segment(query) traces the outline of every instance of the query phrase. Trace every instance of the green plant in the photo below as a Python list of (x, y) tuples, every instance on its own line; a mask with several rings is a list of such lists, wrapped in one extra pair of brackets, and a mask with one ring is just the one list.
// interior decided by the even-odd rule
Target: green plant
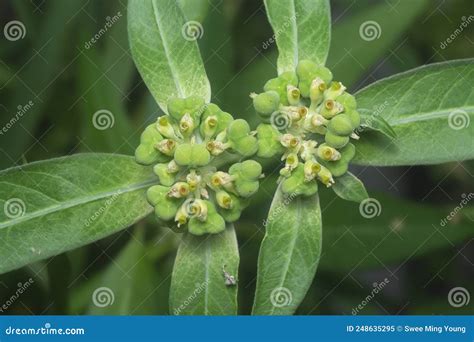
[[(364, 165), (394, 166), (399, 165), (432, 164), (473, 158), (472, 127), (459, 130), (455, 120), (472, 117), (472, 102), (468, 77), (473, 71), (473, 60), (454, 61), (431, 65), (379, 81), (355, 94), (355, 99), (347, 94), (330, 94), (344, 88), (338, 83), (332, 83), (330, 71), (324, 67), (330, 40), (329, 2), (312, 0), (292, 2), (268, 0), (265, 4), (279, 50), (278, 77), (267, 82), (263, 95), (253, 96), (256, 111), (264, 122), (253, 133), (244, 119), (235, 119), (210, 102), (211, 91), (196, 41), (183, 39), (182, 28), (186, 23), (180, 7), (172, 0), (132, 0), (129, 5), (129, 35), (135, 62), (156, 101), (167, 114), (145, 129), (135, 158), (123, 155), (101, 154), (76, 155), (5, 170), (0, 175), (1, 195), (6, 211), (0, 223), (2, 243), (0, 270), (5, 272), (97, 240), (131, 225), (155, 210), (161, 225), (184, 231), (173, 271), (170, 300), (172, 312), (178, 314), (236, 314), (239, 254), (235, 232), (232, 225), (257, 189), (261, 171), (256, 162), (249, 162), (253, 157), (284, 159), (279, 189), (275, 194), (266, 224), (266, 235), (261, 247), (254, 314), (292, 314), (304, 297), (317, 269), (321, 250), (322, 223), (317, 178), (342, 198), (364, 203), (369, 199), (361, 182), (347, 171), (349, 161)], [(143, 164), (151, 164), (154, 168), (137, 165), (135, 159)], [(383, 116), (375, 109), (383, 104)], [(184, 205), (190, 193), (196, 194)], [(182, 304), (193, 297), (191, 305)], [(232, 178), (231, 182), (220, 182), (225, 178)], [(285, 127), (278, 126), (282, 118)]]

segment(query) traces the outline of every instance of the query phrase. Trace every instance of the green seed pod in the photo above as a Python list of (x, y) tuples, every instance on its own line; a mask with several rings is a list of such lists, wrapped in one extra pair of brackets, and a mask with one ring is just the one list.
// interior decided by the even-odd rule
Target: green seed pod
[(174, 184), (175, 180), (175, 176), (174, 174), (169, 172), (168, 165), (169, 164), (159, 163), (161, 164), (156, 164), (153, 168), (154, 173), (158, 176), (160, 184), (164, 185), (165, 186), (170, 186)]
[(174, 155), (174, 159), (178, 165), (183, 166), (197, 167), (204, 166), (208, 165), (211, 157), (209, 152), (206, 148), (205, 144), (199, 144), (183, 143), (185, 144), (178, 145), (175, 151)]
[(339, 114), (330, 120), (329, 124), (327, 126), (328, 130), (332, 133), (336, 135), (343, 136), (350, 136), (353, 130), (353, 128), (351, 120), (349, 116), (345, 114)]
[(225, 130), (233, 119), (232, 115), (228, 113), (221, 110), (217, 105), (213, 104), (208, 104), (205, 111), (202, 116), (201, 119), (200, 131), (203, 137), (208, 139), (213, 138), (219, 133)]
[(279, 94), (280, 98), (280, 103), (283, 105), (289, 105), (287, 94), (287, 88), (290, 84), (290, 86), (298, 86), (298, 79), (295, 73), (290, 71), (282, 73), (279, 77), (267, 81), (264, 87), (264, 91), (271, 91), (271, 90), (275, 91)]
[(258, 145), (258, 149), (257, 156), (264, 158), (270, 158), (276, 155), (276, 154), (283, 153), (283, 148), (280, 142), (281, 133), (275, 128), (271, 125), (267, 124), (260, 124), (257, 128)]
[(332, 79), (332, 75), (331, 71), (323, 66), (319, 66), (315, 63), (309, 60), (301, 60), (297, 66), (296, 71), (299, 81), (298, 87), (303, 97), (310, 97), (310, 88), (312, 83), (316, 78), (320, 78), (322, 80), (328, 85)]
[(335, 161), (341, 159), (341, 154), (334, 148), (333, 148), (326, 144), (322, 144), (318, 147), (317, 152), (317, 157), (325, 161)]
[(335, 82), (332, 82), (329, 88), (325, 91), (324, 95), (325, 99), (330, 99), (334, 100), (339, 96), (343, 94), (346, 89), (346, 87), (340, 82)]
[(151, 205), (155, 206), (155, 213), (158, 218), (166, 221), (170, 220), (174, 218), (180, 206), (183, 201), (182, 199), (171, 198), (167, 195), (170, 189), (171, 188), (159, 185), (151, 186), (147, 191), (147, 198)]
[(324, 118), (329, 119), (333, 118), (335, 116), (343, 111), (343, 109), (342, 105), (335, 101), (334, 100), (328, 99), (329, 100), (325, 100), (321, 106), (320, 113)]
[(281, 183), (281, 190), (285, 195), (294, 196), (302, 195), (305, 196), (310, 196), (316, 194), (318, 189), (317, 182), (314, 180), (309, 181), (305, 181), (304, 165), (299, 165), (292, 173), (289, 177), (284, 179)]
[(195, 121), (196, 125), (199, 123), (200, 117), (206, 108), (204, 99), (197, 96), (192, 96), (183, 99), (181, 98), (171, 98), (168, 102), (168, 112), (178, 123), (187, 112)]
[(349, 141), (349, 137), (347, 136), (340, 136), (335, 134), (330, 131), (327, 131), (325, 135), (325, 140), (326, 144), (334, 148), (338, 149), (344, 147)]
[(145, 165), (149, 165), (158, 162), (165, 162), (169, 160), (169, 158), (156, 149), (154, 146), (163, 140), (163, 138), (157, 130), (155, 124), (150, 124), (141, 135), (140, 144), (135, 152), (135, 158), (138, 163)]
[(357, 106), (355, 97), (352, 95), (346, 92), (343, 93), (335, 98), (335, 100), (341, 104), (344, 108), (345, 113), (346, 112), (352, 110), (356, 110)]
[(216, 234), (221, 232), (225, 230), (225, 222), (222, 216), (217, 212), (215, 207), (213, 203), (209, 201), (201, 201), (206, 205), (207, 209), (207, 217), (205, 221), (201, 221), (196, 217), (190, 217), (188, 224), (188, 229), (189, 233), (199, 236), (209, 233), (210, 234)]
[(258, 145), (256, 137), (250, 135), (250, 129), (249, 125), (245, 120), (241, 119), (237, 119), (230, 123), (227, 131), (227, 135), (229, 143), (233, 150), (242, 155), (247, 157), (252, 155), (256, 153), (258, 149)]
[(267, 119), (271, 116), (271, 114), (278, 110), (280, 105), (280, 98), (279, 94), (275, 91), (267, 91), (257, 95), (253, 94), (253, 104), (256, 111), (262, 118)]
[(361, 123), (361, 121), (360, 114), (355, 110), (348, 110), (346, 114), (349, 118), (351, 122), (352, 128), (355, 129), (359, 127)]

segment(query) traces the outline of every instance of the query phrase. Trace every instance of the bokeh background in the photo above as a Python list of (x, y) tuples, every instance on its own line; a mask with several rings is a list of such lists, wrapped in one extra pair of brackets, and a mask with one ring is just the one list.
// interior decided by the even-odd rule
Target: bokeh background
[[(19, 110), (23, 113), (6, 134), (0, 134), (0, 168), (81, 152), (101, 152), (133, 154), (142, 129), (161, 114), (134, 67), (127, 40), (126, 1), (72, 0), (17, 0), (0, 2), (0, 126), (4, 127)], [(361, 217), (358, 205), (340, 200), (330, 191), (321, 190), (323, 217), (323, 255), (315, 280), (297, 314), (473, 314), (474, 290), (474, 203), (461, 204), (474, 193), (474, 165), (472, 161), (430, 166), (413, 166), (390, 168), (354, 167), (352, 171), (363, 180), (370, 193), (381, 205), (379, 215), (372, 218)], [(167, 300), (173, 262), (180, 236), (158, 226), (152, 216), (130, 228), (92, 244), (0, 276), (0, 314), (168, 314)], [(328, 65), (352, 93), (381, 78), (426, 64), (474, 56), (474, 5), (472, 0), (331, 0), (333, 31)], [(201, 22), (203, 29), (199, 44), (213, 91), (213, 101), (236, 117), (247, 118), (254, 126), (257, 121), (248, 96), (251, 91), (260, 91), (266, 80), (276, 75), (276, 46), (264, 43), (273, 35), (260, 0), (197, 0), (183, 2), (187, 19)], [(255, 285), (258, 248), (264, 233), (264, 220), (275, 188), (274, 165), (269, 165), (259, 194), (236, 225), (240, 248), (239, 298), (241, 314), (250, 313)], [(92, 123), (92, 117), (99, 109), (113, 113), (114, 125), (106, 130), (97, 130)], [(114, 302), (104, 308), (93, 304), (93, 291), (103, 287), (112, 289)], [(359, 27), (368, 20), (379, 23), (378, 38), (370, 41), (361, 39)], [(452, 293), (462, 287), (465, 300), (460, 305), (453, 301)], [(6, 33), (13, 20), (20, 34)], [(454, 211), (454, 218), (444, 225), (441, 220)], [(26, 288), (20, 296), (15, 296), (19, 287)], [(454, 33), (467, 21), (461, 33)], [(445, 43), (453, 33), (456, 39)]]

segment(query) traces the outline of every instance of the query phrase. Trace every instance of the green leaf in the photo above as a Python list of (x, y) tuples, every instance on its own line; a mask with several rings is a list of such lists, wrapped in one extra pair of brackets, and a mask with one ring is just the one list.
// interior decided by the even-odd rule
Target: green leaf
[(194, 34), (198, 37), (203, 34), (201, 25), (194, 22), (186, 22), (178, 3), (174, 0), (130, 0), (128, 7), (128, 27), (130, 44), (135, 63), (142, 77), (161, 108), (165, 112), (167, 102), (170, 97), (187, 97), (192, 95), (201, 96), (209, 103), (211, 93), (210, 86), (202, 61)]
[[(367, 73), (374, 64), (387, 54), (397, 41), (408, 28), (415, 23), (420, 14), (424, 12), (429, 2), (428, 0), (409, 1), (387, 0), (365, 7), (363, 3), (355, 2), (351, 5), (351, 12), (358, 12), (344, 20), (339, 21), (334, 26), (332, 34), (332, 42), (328, 60), (328, 67), (332, 69), (335, 79), (339, 80), (347, 86), (351, 86)], [(364, 32), (364, 27), (366, 31), (364, 40), (360, 31)], [(357, 6), (361, 8), (357, 11)], [(392, 19), (396, 16), (397, 20)]]
[(158, 309), (167, 308), (168, 304), (167, 301), (160, 303), (157, 297), (160, 285), (163, 286), (163, 281), (157, 274), (152, 261), (149, 256), (150, 252), (145, 244), (144, 237), (144, 230), (140, 229), (137, 234), (133, 235), (128, 243), (116, 258), (110, 264), (106, 270), (102, 273), (99, 281), (95, 283), (96, 287), (89, 293), (90, 309), (88, 314), (99, 315), (139, 315), (164, 314), (166, 311)]
[(332, 188), (337, 195), (341, 198), (349, 201), (360, 202), (369, 197), (364, 185), (356, 176), (349, 172), (346, 172), (343, 176), (336, 178), (335, 183)]
[(203, 22), (209, 10), (210, 2), (211, 0), (177, 0), (179, 5), (187, 20), (192, 20), (197, 21), (201, 23)]
[(137, 165), (133, 157), (109, 154), (81, 154), (72, 156), (32, 163), (0, 172), (0, 205), (3, 209), (0, 213), (0, 274), (47, 257), (59, 254), (102, 238), (127, 227), (151, 212), (152, 208), (146, 201), (145, 190), (157, 181), (150, 168)]
[(474, 59), (467, 59), (428, 65), (378, 81), (356, 93), (358, 107), (365, 111), (378, 112), (396, 132), (397, 138), (393, 141), (378, 134), (364, 133), (356, 144), (356, 155), (353, 162), (365, 165), (394, 166), (399, 165), (435, 164), (451, 161), (460, 161), (474, 158), (474, 125), (470, 122), (474, 120), (474, 92), (471, 91), (474, 72)]
[(375, 131), (380, 133), (391, 139), (395, 139), (397, 135), (391, 126), (380, 116), (376, 113), (369, 112), (368, 114), (365, 110), (360, 110), (361, 120), (361, 125), (358, 133), (366, 131)]
[[(454, 199), (453, 204), (442, 206), (430, 206), (401, 199), (381, 193), (371, 194), (372, 198), (364, 206), (341, 200), (334, 201), (328, 196), (323, 197), (324, 203), (332, 203), (324, 208), (325, 222), (325, 227), (323, 235), (323, 252), (319, 269), (331, 272), (339, 272), (343, 273), (360, 271), (372, 268), (390, 268), (393, 272), (395, 266), (402, 266), (407, 261), (445, 248), (452, 249), (456, 245), (472, 238), (473, 230), (474, 206), (460, 208), (462, 198)], [(446, 220), (447, 216), (454, 212), (458, 212), (450, 221)], [(364, 218), (360, 212), (366, 213)], [(370, 206), (375, 210), (370, 212)]]
[(256, 292), (253, 310), (253, 315), (290, 315), (294, 312), (303, 299), (313, 280), (318, 264), (321, 252), (322, 232), (321, 213), (318, 194), (306, 198), (301, 196), (284, 198), (279, 188), (275, 194), (266, 223), (266, 233), (261, 245), (258, 262), (258, 268)]
[(272, 44), (274, 38), (279, 49), (278, 66), (278, 73), (295, 70), (299, 60), (308, 59), (321, 65), (325, 64), (329, 49), (330, 41), (330, 26), (331, 22), (330, 13), (330, 6), (328, 0), (290, 0), (286, 1), (276, 0), (264, 0), (269, 21), (274, 31), (274, 37), (270, 38), (268, 43)]
[(237, 285), (229, 286), (225, 284), (224, 270), (237, 280), (239, 261), (239, 255), (237, 241), (233, 226), (229, 225), (225, 231), (219, 234), (209, 234), (205, 236), (195, 236), (189, 233), (184, 235), (177, 254), (173, 271), (170, 293), (170, 306), (171, 314), (178, 315), (237, 315)]

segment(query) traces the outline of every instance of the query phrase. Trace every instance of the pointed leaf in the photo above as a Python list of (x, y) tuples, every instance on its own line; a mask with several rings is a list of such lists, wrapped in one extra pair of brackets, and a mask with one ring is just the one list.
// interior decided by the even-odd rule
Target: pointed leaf
[(308, 59), (321, 65), (325, 64), (329, 49), (330, 39), (330, 6), (328, 0), (290, 0), (286, 1), (276, 0), (264, 0), (269, 21), (274, 31), (274, 37), (269, 40), (270, 45), (275, 38), (279, 53), (278, 62), (278, 73), (295, 70), (299, 60)]
[(356, 94), (358, 106), (363, 111), (377, 111), (397, 133), (396, 140), (390, 140), (379, 134), (369, 133), (362, 134), (361, 138), (356, 144), (357, 153), (354, 162), (359, 164), (387, 166), (400, 165), (434, 164), (452, 161), (460, 161), (474, 158), (474, 123), (474, 94), (471, 90), (474, 73), (474, 59), (467, 59), (428, 65), (383, 79), (363, 89)]
[(318, 194), (307, 198), (301, 196), (284, 198), (279, 188), (275, 194), (268, 216), (266, 224), (266, 233), (261, 245), (258, 262), (258, 268), (256, 292), (253, 311), (253, 315), (292, 315), (303, 299), (313, 280), (318, 264), (321, 252), (322, 231), (321, 213)]
[(391, 139), (396, 139), (396, 133), (393, 129), (387, 122), (387, 121), (380, 116), (376, 113), (364, 110), (360, 110), (361, 118), (361, 125), (358, 133), (366, 131), (375, 131), (380, 133)]
[(0, 172), (0, 211), (0, 274), (35, 261), (59, 254), (102, 238), (127, 227), (151, 212), (153, 208), (146, 202), (145, 190), (157, 181), (150, 169), (137, 165), (133, 157), (109, 154), (80, 154), (77, 155), (28, 164), (24, 166), (9, 169)]
[(166, 111), (167, 100), (171, 97), (185, 97), (193, 95), (202, 96), (209, 103), (211, 91), (196, 40), (203, 34), (202, 27), (198, 22), (186, 21), (178, 3), (174, 0), (130, 0), (128, 7), (128, 25), (131, 48), (135, 63), (143, 79), (163, 111)]
[(343, 199), (356, 202), (361, 202), (369, 197), (364, 185), (356, 176), (349, 172), (347, 172), (342, 176), (336, 178), (335, 183), (332, 188), (337, 195)]
[(170, 295), (170, 313), (176, 315), (237, 315), (237, 284), (229, 286), (225, 284), (224, 270), (237, 280), (237, 275), (239, 263), (239, 254), (235, 232), (233, 226), (229, 225), (225, 231), (219, 234), (210, 234), (203, 236), (195, 236), (189, 233), (184, 235), (177, 254), (173, 271)]

